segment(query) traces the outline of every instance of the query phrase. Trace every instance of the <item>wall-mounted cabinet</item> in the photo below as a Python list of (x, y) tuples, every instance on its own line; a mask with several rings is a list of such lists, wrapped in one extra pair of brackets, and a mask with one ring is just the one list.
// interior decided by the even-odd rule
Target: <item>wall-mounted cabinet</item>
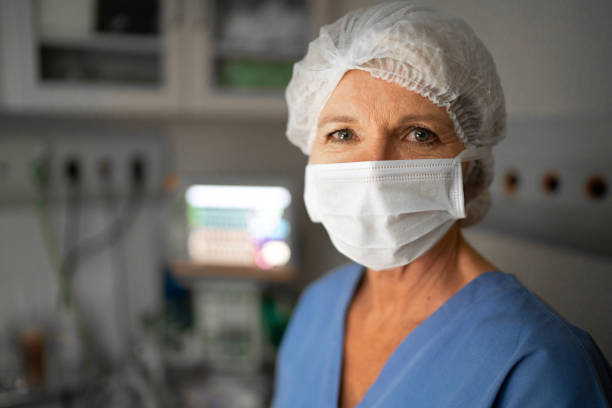
[(281, 116), (285, 114), (283, 91), (290, 77), (292, 64), (304, 54), (316, 28), (327, 20), (326, 2), (322, 0), (11, 0), (1, 0), (0, 5), (0, 57), (4, 108), (11, 111), (124, 114), (173, 114), (177, 113), (222, 115)]

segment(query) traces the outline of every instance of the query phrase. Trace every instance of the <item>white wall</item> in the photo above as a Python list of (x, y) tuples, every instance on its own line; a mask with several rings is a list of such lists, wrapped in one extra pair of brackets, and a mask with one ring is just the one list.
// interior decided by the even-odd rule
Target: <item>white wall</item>
[[(510, 116), (573, 115), (585, 113), (610, 112), (612, 108), (612, 78), (609, 74), (609, 68), (612, 64), (612, 50), (610, 46), (612, 27), (609, 17), (612, 13), (612, 3), (608, 0), (592, 0), (581, 2), (573, 0), (516, 0), (512, 1), (496, 0), (422, 0), (422, 2), (463, 18), (469, 23), (491, 52), (496, 62), (507, 100), (507, 109)], [(339, 0), (336, 4), (335, 12), (338, 16), (353, 8), (369, 6), (380, 2), (371, 0)]]

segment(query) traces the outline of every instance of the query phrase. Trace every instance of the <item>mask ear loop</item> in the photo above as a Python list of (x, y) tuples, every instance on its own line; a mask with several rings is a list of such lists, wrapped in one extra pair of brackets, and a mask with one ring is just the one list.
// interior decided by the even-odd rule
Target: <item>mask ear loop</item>
[[(472, 170), (474, 165), (477, 160), (485, 157), (489, 157), (492, 153), (491, 147), (474, 147), (466, 148), (455, 157), (455, 164), (459, 163), (468, 162), (468, 164), (465, 172), (463, 172), (463, 167), (461, 166), (462, 175), (462, 179), (465, 184), (465, 178)], [(467, 205), (467, 201), (465, 204)]]
[[(478, 194), (467, 197), (465, 195), (466, 190), (465, 186), (468, 181), (468, 177), (479, 159), (481, 159), (492, 156), (492, 149), (489, 145), (484, 147), (470, 147), (465, 149), (455, 157), (455, 164), (458, 168), (458, 170), (462, 176), (463, 207), (465, 212), (466, 217), (469, 211), (469, 207), (479, 196)], [(467, 161), (467, 167), (464, 173), (462, 163)], [(461, 226), (461, 222), (468, 218), (463, 218), (460, 222)]]

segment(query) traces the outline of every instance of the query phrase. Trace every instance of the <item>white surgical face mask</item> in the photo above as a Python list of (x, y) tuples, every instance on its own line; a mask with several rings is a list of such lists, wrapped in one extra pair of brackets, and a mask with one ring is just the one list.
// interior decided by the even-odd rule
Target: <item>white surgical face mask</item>
[(329, 234), (332, 242), (339, 251), (352, 260), (374, 270), (380, 270), (408, 264), (428, 250), (442, 238), (456, 220), (465, 217), (461, 161), (472, 160), (491, 153), (487, 148), (465, 149), (456, 158), (446, 159), (396, 160), (323, 164), (310, 164), (306, 166), (304, 199), (309, 216), (313, 222), (321, 222)]

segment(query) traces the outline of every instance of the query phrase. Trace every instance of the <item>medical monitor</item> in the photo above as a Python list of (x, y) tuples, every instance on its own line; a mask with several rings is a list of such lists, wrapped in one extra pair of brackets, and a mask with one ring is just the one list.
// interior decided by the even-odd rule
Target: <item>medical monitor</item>
[(239, 182), (184, 182), (181, 191), (183, 207), (182, 231), (184, 235), (183, 246), (183, 258), (195, 265), (216, 267), (235, 267), (262, 270), (295, 269), (295, 242), (293, 215), (293, 195), (286, 183), (280, 183), (269, 180), (255, 180), (239, 179)]

